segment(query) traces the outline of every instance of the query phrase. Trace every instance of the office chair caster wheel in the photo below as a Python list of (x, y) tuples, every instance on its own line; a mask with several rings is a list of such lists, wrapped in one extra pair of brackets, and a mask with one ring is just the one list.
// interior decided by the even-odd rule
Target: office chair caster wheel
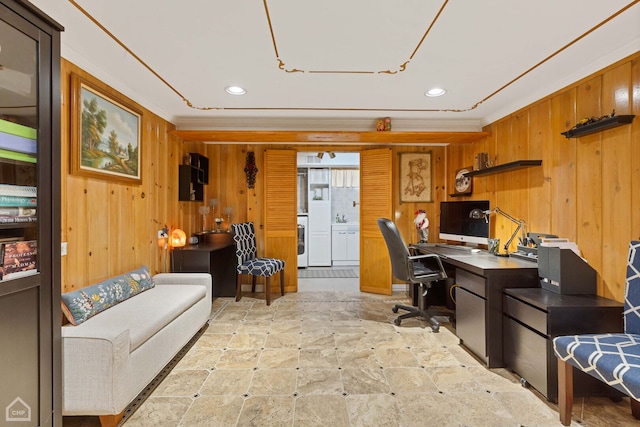
[(398, 308), (399, 307), (395, 306), (392, 308), (392, 312), (394, 313), (397, 313), (398, 312)]
[(400, 326), (401, 325), (401, 321), (400, 319), (396, 319), (395, 318), (394, 323), (396, 326)]
[(439, 326), (432, 325), (434, 326), (431, 326), (433, 333), (438, 333), (439, 331)]

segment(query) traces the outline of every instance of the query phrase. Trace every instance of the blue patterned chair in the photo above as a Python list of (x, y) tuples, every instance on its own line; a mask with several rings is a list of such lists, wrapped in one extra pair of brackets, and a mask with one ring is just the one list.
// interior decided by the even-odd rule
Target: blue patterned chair
[(261, 276), (265, 277), (265, 284), (266, 304), (270, 306), (271, 298), (271, 290), (270, 277), (279, 272), (280, 272), (280, 283), (281, 293), (284, 297), (284, 274), (285, 262), (281, 259), (262, 257), (257, 257), (257, 249), (255, 232), (253, 221), (239, 224), (232, 224), (233, 238), (236, 246), (237, 266), (237, 276), (236, 301), (240, 300), (242, 296), (241, 288), (242, 284), (241, 276), (244, 274), (252, 276), (252, 293), (255, 293), (256, 277)]
[(558, 393), (560, 420), (565, 427), (571, 424), (571, 414), (573, 403), (573, 366), (602, 381), (630, 397), (632, 414), (636, 419), (640, 419), (640, 257), (640, 241), (632, 241), (630, 244), (625, 288), (624, 311), (624, 333), (612, 334), (597, 334), (556, 337), (553, 342), (555, 354), (558, 359)]

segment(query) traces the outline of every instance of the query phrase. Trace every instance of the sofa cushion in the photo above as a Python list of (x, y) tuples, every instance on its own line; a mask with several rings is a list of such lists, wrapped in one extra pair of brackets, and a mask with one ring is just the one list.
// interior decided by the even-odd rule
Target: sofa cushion
[(146, 265), (122, 275), (110, 278), (102, 282), (74, 291), (62, 294), (61, 304), (63, 312), (71, 324), (78, 325), (99, 313), (113, 306), (155, 286), (154, 282)]
[(90, 319), (77, 327), (68, 326), (73, 329), (63, 336), (83, 336), (84, 330), (91, 331), (116, 331), (129, 330), (130, 341), (129, 346), (129, 352), (132, 352), (186, 311), (201, 300), (206, 298), (206, 287), (202, 286), (163, 285), (157, 286), (152, 290), (135, 296)]

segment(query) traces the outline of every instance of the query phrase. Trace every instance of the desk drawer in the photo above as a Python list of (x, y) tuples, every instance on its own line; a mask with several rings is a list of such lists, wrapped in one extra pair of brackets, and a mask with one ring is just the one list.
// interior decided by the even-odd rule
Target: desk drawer
[(484, 277), (476, 275), (465, 270), (458, 268), (456, 271), (455, 276), (456, 284), (464, 288), (481, 297), (486, 298), (486, 280)]
[(528, 326), (541, 334), (546, 336), (548, 335), (547, 320), (547, 313), (529, 305), (508, 295), (504, 295), (503, 304), (503, 310), (506, 315)]

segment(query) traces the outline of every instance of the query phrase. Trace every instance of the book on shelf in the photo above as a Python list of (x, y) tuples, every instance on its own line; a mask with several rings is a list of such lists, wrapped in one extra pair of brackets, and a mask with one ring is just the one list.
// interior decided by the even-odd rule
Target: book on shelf
[(37, 151), (37, 131), (32, 128), (15, 123), (0, 119), (0, 148), (6, 150), (22, 153), (35, 154)]
[(8, 196), (31, 197), (37, 197), (37, 187), (33, 186), (18, 185), (8, 184), (0, 184), (0, 195)]
[(0, 218), (23, 217), (36, 217), (36, 207), (0, 207)]
[(21, 277), (37, 273), (37, 240), (29, 240), (27, 241), (21, 241), (5, 242), (0, 245), (0, 259), (2, 263), (0, 270), (1, 275), (0, 279), (5, 280)]
[(14, 224), (29, 223), (33, 223), (37, 222), (37, 216), (22, 216), (24, 217), (16, 216), (0, 216), (0, 225), (5, 224)]
[(0, 194), (0, 207), (37, 207), (37, 198), (35, 197), (11, 196), (7, 196)]

